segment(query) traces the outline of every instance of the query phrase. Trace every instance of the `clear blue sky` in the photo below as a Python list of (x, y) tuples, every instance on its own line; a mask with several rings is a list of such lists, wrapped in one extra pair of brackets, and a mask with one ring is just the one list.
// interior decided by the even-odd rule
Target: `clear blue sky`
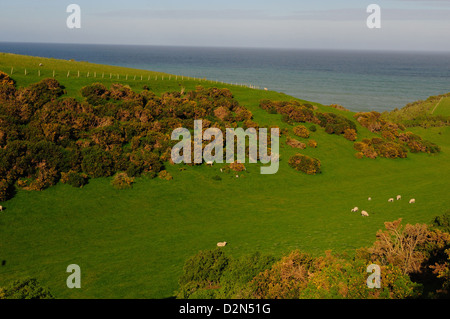
[[(450, 51), (450, 0), (319, 0), (315, 1), (309, 0), (229, 0), (225, 1), (205, 0), (130, 0), (126, 1), (106, 0), (16, 0), (12, 1), (0, 0), (0, 41), (127, 44), (214, 46), (300, 48), (422, 50), (441, 50)], [(66, 8), (71, 2), (81, 6), (81, 29), (67, 29), (66, 24)], [(382, 29), (368, 29), (366, 25), (367, 14), (366, 9), (371, 2), (381, 6)]]

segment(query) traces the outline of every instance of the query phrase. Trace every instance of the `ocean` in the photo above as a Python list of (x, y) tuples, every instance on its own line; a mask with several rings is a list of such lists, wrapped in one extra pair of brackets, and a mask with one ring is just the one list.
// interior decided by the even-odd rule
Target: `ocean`
[(324, 104), (339, 104), (353, 111), (366, 111), (373, 110), (381, 112), (403, 107), (407, 103), (450, 92), (450, 53), (358, 51), (240, 48), (154, 46), (23, 43), (0, 43), (0, 52), (65, 59), (151, 70), (186, 76), (206, 78), (210, 80), (251, 85), (287, 94), (299, 98)]

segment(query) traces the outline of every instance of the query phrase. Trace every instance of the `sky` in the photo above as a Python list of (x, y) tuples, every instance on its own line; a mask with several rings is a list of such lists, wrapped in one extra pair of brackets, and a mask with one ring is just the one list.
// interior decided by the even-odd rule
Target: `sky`
[[(207, 0), (130, 0), (126, 1), (108, 0), (16, 0), (12, 1), (0, 0), (0, 42), (41, 42), (64, 43), (127, 44), (191, 46), (292, 48), (313, 49), (401, 50), (450, 51), (450, 0), (294, 0), (229, 0), (225, 1)], [(74, 3), (81, 7), (81, 29), (68, 29), (66, 22), (70, 14), (66, 12), (67, 5)], [(371, 4), (378, 4), (381, 10), (381, 28), (369, 29), (366, 22), (369, 15), (366, 8)]]

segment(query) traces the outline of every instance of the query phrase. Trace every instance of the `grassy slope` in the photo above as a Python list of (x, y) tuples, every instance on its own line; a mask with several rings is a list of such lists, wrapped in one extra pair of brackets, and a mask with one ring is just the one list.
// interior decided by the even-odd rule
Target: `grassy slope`
[(433, 110), (434, 110), (432, 114), (435, 115), (437, 115), (450, 116), (450, 97), (444, 97), (439, 103)]
[[(372, 244), (377, 230), (383, 227), (383, 222), (403, 218), (407, 223), (429, 222), (433, 216), (443, 213), (449, 206), (448, 188), (450, 177), (450, 127), (426, 129), (415, 128), (414, 132), (442, 146), (442, 153), (437, 156), (422, 154), (410, 154), (405, 160), (371, 159), (356, 160), (352, 143), (341, 137), (326, 134), (320, 127), (311, 137), (320, 143), (317, 149), (307, 149), (301, 152), (318, 158), (322, 161), (323, 173), (317, 176), (309, 176), (296, 172), (287, 166), (287, 159), (297, 151), (282, 143), (280, 169), (276, 175), (260, 175), (258, 165), (246, 165), (248, 169), (244, 178), (235, 179), (232, 175), (222, 174), (222, 182), (210, 178), (220, 173), (221, 165), (194, 167), (179, 172), (180, 166), (167, 166), (175, 178), (171, 181), (139, 179), (132, 190), (116, 191), (109, 185), (110, 179), (92, 180), (84, 189), (75, 189), (67, 185), (59, 184), (43, 192), (20, 191), (12, 200), (1, 204), (8, 209), (0, 215), (0, 260), (6, 260), (5, 266), (0, 267), (0, 286), (7, 281), (26, 276), (37, 277), (60, 298), (163, 298), (172, 296), (185, 259), (202, 249), (212, 249), (218, 241), (226, 241), (230, 244), (225, 248), (235, 257), (258, 250), (280, 255), (297, 248), (320, 255), (327, 249), (344, 252)], [(28, 77), (18, 73), (13, 75), (20, 87), (37, 81), (38, 64), (42, 61), (41, 73), (52, 75), (52, 70), (57, 68), (57, 79), (67, 87), (68, 95), (79, 97), (79, 88), (100, 79), (66, 77), (68, 65), (85, 72), (133, 74), (130, 69), (81, 63), (0, 54), (0, 69), (9, 73), (12, 64), (16, 70), (27, 68)], [(255, 119), (261, 126), (272, 125), (286, 126), (277, 115), (270, 115), (257, 107), (260, 99), (293, 99), (283, 94), (197, 81), (143, 81), (125, 80), (121, 75), (120, 83), (128, 83), (133, 89), (140, 90), (145, 83), (157, 93), (181, 88), (192, 89), (197, 85), (229, 87), (239, 101), (253, 112)], [(82, 289), (67, 289), (65, 282), (67, 277), (66, 268), (71, 262), (80, 265), (82, 273)], [(355, 205), (370, 212), (369, 219), (349, 212)], [(340, 111), (316, 104), (320, 109), (352, 117), (353, 113)], [(398, 194), (403, 195), (403, 200), (388, 204), (387, 199)], [(360, 139), (373, 134), (358, 125)], [(414, 205), (408, 205), (407, 200), (413, 196), (418, 202)], [(147, 71), (133, 71), (140, 75), (155, 74)], [(367, 202), (369, 195), (374, 200)], [(113, 83), (107, 79), (104, 84)]]

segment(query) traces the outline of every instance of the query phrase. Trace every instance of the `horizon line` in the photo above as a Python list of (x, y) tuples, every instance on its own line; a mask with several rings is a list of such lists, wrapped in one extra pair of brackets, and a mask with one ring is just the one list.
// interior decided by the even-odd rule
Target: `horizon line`
[(120, 46), (155, 47), (191, 48), (220, 49), (248, 49), (271, 50), (312, 51), (339, 51), (356, 52), (354, 51), (363, 52), (381, 52), (404, 53), (450, 53), (450, 50), (433, 50), (435, 51), (424, 49), (375, 49), (353, 48), (312, 48), (302, 47), (304, 48), (296, 47), (278, 47), (232, 46), (218, 46), (210, 45), (212, 46), (200, 45), (183, 45), (161, 44), (131, 44), (109, 43), (86, 43), (64, 42), (41, 42), (19, 41), (0, 41), (0, 43), (23, 44), (39, 44), (62, 45), (83, 45), (90, 46)]

